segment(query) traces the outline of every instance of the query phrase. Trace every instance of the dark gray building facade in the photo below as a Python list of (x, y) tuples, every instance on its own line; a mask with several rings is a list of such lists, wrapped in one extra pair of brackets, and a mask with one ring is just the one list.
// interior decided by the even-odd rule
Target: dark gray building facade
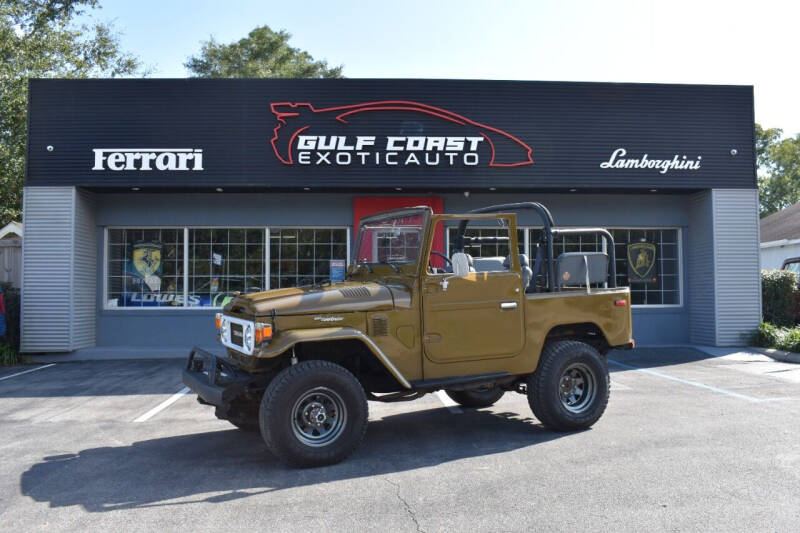
[[(387, 208), (425, 204), (437, 211), (461, 212), (490, 204), (533, 199), (550, 207), (558, 225), (590, 225), (611, 228), (616, 244), (618, 283), (631, 286), (635, 337), (640, 345), (686, 344), (733, 345), (746, 343), (760, 317), (757, 195), (753, 146), (752, 87), (447, 80), (33, 80), (30, 87), (30, 124), (24, 214), (22, 349), (26, 352), (65, 352), (93, 348), (123, 353), (214, 344), (213, 315), (232, 294), (318, 282), (331, 276), (331, 265), (347, 260), (359, 217)], [(645, 277), (634, 275), (630, 244), (647, 243), (656, 251)], [(536, 221), (522, 214), (518, 236), (523, 253), (538, 239)], [(595, 250), (601, 244), (577, 239), (560, 242), (559, 251)]]

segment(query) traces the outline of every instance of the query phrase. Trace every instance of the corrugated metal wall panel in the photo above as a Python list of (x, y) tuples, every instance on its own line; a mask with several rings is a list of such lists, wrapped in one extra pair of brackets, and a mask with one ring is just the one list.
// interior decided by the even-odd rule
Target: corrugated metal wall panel
[(96, 313), (97, 271), (97, 247), (94, 194), (88, 191), (78, 190), (75, 197), (74, 226), (75, 230), (73, 255), (74, 259), (73, 271), (72, 308), (72, 349), (76, 349), (95, 346), (96, 336)]
[(715, 243), (715, 281), (717, 328), (717, 345), (743, 345), (751, 342), (761, 316), (761, 298), (759, 260), (759, 227), (757, 190), (712, 190)]
[(688, 235), (688, 259), (689, 329), (690, 342), (712, 345), (716, 344), (714, 272), (714, 239), (711, 191), (703, 191), (690, 196), (690, 205)]
[(27, 352), (69, 351), (71, 346), (71, 276), (72, 270), (75, 188), (71, 187), (26, 187), (24, 191), (23, 221), (25, 230), (23, 246), (22, 305), (22, 327), (21, 350)]

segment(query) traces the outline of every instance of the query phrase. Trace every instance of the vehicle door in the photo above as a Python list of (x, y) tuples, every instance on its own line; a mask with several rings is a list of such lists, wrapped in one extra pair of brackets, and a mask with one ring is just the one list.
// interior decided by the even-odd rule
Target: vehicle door
[[(430, 360), (437, 363), (511, 357), (521, 352), (524, 344), (524, 292), (522, 288), (522, 274), (517, 250), (516, 227), (514, 215), (477, 215), (469, 218), (471, 223), (499, 226), (507, 237), (507, 244), (501, 247), (495, 246), (491, 253), (499, 253), (511, 251), (508, 266), (490, 267), (489, 271), (473, 271), (460, 275), (449, 272), (442, 273), (433, 268), (427, 268), (422, 278), (423, 344), (425, 356)], [(435, 217), (431, 228), (450, 219), (447, 215)], [(477, 249), (474, 245), (464, 249), (471, 252)], [(438, 254), (431, 254), (430, 259), (435, 258)]]

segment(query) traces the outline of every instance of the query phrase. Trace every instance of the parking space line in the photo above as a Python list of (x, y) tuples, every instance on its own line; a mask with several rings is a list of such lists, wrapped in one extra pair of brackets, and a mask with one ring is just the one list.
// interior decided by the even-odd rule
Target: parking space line
[(756, 403), (767, 401), (773, 401), (776, 399), (761, 399), (720, 388), (693, 381), (680, 378), (652, 370), (638, 367), (619, 362), (608, 358), (608, 362), (624, 368), (641, 372), (650, 375), (692, 386), (744, 400)]
[(137, 423), (144, 422), (148, 420), (174, 403), (191, 390), (187, 386), (182, 389), (169, 398), (137, 418), (133, 422)]
[(51, 363), (27, 370), (6, 376), (0, 377), (0, 381), (9, 379), (36, 371), (46, 368), (50, 367), (55, 366), (55, 363)]
[(435, 393), (441, 402), (451, 413), (456, 414), (463, 414), (463, 412), (457, 403), (450, 398), (444, 390), (440, 390)]

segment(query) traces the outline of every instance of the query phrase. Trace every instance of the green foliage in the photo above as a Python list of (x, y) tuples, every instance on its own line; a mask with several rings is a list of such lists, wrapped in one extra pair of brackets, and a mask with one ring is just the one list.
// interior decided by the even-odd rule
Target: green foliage
[(786, 351), (795, 352), (800, 352), (800, 327), (788, 328), (781, 327), (765, 322), (761, 322), (757, 332), (755, 341), (757, 346), (768, 348), (773, 348)]
[(0, 343), (0, 366), (7, 366), (20, 364), (21, 361), (19, 355), (14, 347), (10, 344)]
[(783, 270), (765, 270), (761, 272), (762, 282), (762, 312), (763, 320), (778, 326), (794, 326), (796, 317), (798, 297), (797, 280), (795, 273)]
[(212, 38), (202, 43), (200, 55), (190, 57), (184, 65), (191, 72), (193, 77), (212, 78), (340, 78), (343, 66), (329, 67), (325, 60), (316, 61), (308, 52), (289, 46), (288, 42), (292, 35), (284, 31), (275, 32), (265, 25), (256, 28), (249, 33), (247, 37), (229, 44), (219, 44)]
[(800, 201), (800, 134), (792, 138), (781, 139), (782, 129), (764, 129), (756, 123), (756, 156), (759, 168), (759, 193), (762, 218), (763, 217)]
[(97, 7), (98, 0), (0, 0), (0, 227), (12, 220), (20, 220), (22, 188), (25, 166), (25, 153), (27, 130), (27, 91), (29, 78), (59, 78), (114, 77), (136, 73), (140, 65), (136, 59), (120, 50), (118, 39), (108, 24), (76, 25), (73, 19), (88, 9)]

